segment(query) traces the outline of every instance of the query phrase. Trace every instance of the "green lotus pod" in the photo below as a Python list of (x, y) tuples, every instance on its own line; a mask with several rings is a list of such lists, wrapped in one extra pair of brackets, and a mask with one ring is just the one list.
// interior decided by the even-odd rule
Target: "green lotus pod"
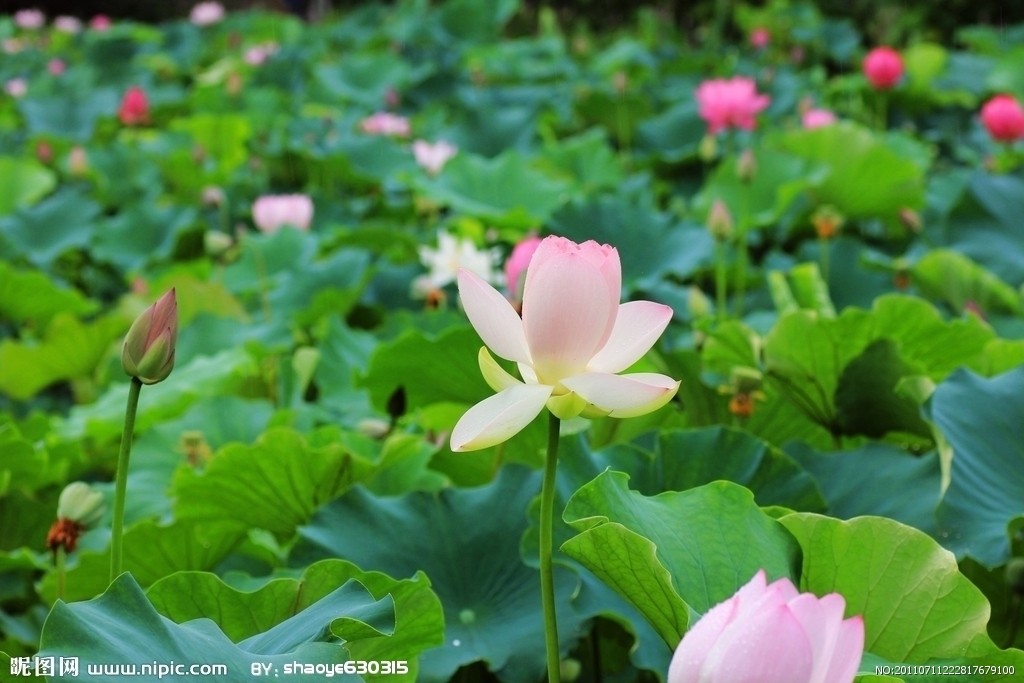
[(57, 513), (58, 519), (67, 519), (75, 522), (84, 529), (90, 528), (99, 522), (105, 511), (106, 506), (102, 493), (92, 487), (86, 483), (78, 481), (67, 485), (59, 496)]
[(122, 352), (122, 366), (127, 374), (138, 379), (144, 384), (154, 384), (167, 378), (173, 369), (178, 326), (178, 316), (175, 290), (171, 289), (135, 320), (126, 336)]

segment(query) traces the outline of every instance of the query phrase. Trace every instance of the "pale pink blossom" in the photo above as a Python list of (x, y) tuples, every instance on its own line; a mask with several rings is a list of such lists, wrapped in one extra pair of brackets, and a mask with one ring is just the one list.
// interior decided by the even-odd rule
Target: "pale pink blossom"
[(407, 137), (411, 131), (409, 120), (405, 117), (387, 112), (378, 112), (364, 119), (360, 123), (360, 127), (363, 132), (374, 135), (382, 135), (400, 137)]
[(300, 230), (308, 230), (312, 221), (314, 213), (314, 206), (310, 196), (299, 194), (288, 195), (267, 195), (259, 197), (253, 204), (252, 211), (253, 222), (260, 231), (267, 233), (273, 233), (285, 226), (291, 226)]
[(59, 76), (64, 73), (66, 69), (66, 65), (64, 61), (58, 58), (50, 59), (47, 65), (47, 72), (54, 76)]
[(883, 90), (893, 88), (902, 78), (904, 71), (904, 63), (900, 53), (889, 47), (884, 47), (873, 48), (865, 58), (862, 64), (863, 72), (872, 86), (877, 89)]
[(512, 300), (517, 302), (522, 300), (526, 272), (534, 254), (542, 241), (540, 237), (534, 235), (526, 238), (517, 243), (506, 261), (504, 267), (507, 290)]
[(760, 571), (732, 597), (714, 607), (689, 629), (675, 651), (668, 673), (667, 683), (852, 683), (861, 661), (864, 645), (864, 623), (859, 615), (844, 620), (845, 600), (840, 594), (832, 593), (820, 598), (810, 593), (800, 593), (786, 577), (767, 585), (764, 569)]
[(244, 61), (248, 64), (254, 66), (262, 65), (267, 59), (279, 50), (277, 43), (269, 42), (253, 46), (247, 49), (244, 54)]
[(55, 18), (53, 24), (55, 29), (61, 32), (69, 34), (78, 34), (83, 28), (81, 20), (73, 16), (62, 15)]
[(696, 90), (696, 97), (699, 108), (699, 114), (708, 124), (708, 132), (713, 135), (728, 127), (752, 130), (756, 127), (756, 115), (770, 104), (770, 97), (756, 92), (756, 84), (751, 78), (735, 77), (727, 80), (721, 79), (704, 81)]
[(107, 15), (101, 14), (97, 14), (90, 19), (89, 24), (90, 29), (99, 32), (103, 32), (109, 30), (112, 25), (112, 21)]
[(749, 35), (749, 41), (751, 46), (757, 49), (762, 49), (768, 46), (771, 40), (771, 33), (767, 28), (760, 26), (754, 28)]
[(37, 9), (24, 9), (16, 12), (13, 16), (14, 24), (19, 28), (27, 30), (34, 30), (42, 28), (45, 24), (46, 20), (44, 13)]
[(1024, 110), (1016, 98), (1007, 94), (1001, 94), (993, 97), (984, 104), (980, 112), (981, 121), (990, 135), (997, 141), (1008, 143), (1024, 138)]
[[(618, 374), (640, 359), (659, 338), (673, 315), (670, 307), (645, 300), (620, 304), (621, 266), (617, 249), (591, 241), (580, 244), (552, 235), (541, 241), (528, 267), (523, 295), (522, 318), (503, 295), (468, 270), (461, 270), (458, 277), (460, 297), (468, 318), (486, 345), (477, 357), (485, 380), (497, 393), (470, 408), (455, 425), (449, 441), (453, 451), (469, 451), (485, 448), (507, 440), (527, 426), (546, 407), (561, 420), (582, 416), (630, 417), (645, 414), (665, 405), (676, 393), (680, 383), (664, 375), (652, 373)], [(489, 355), (488, 348), (500, 357), (517, 363), (521, 380), (508, 373)]]
[(811, 108), (802, 113), (802, 126), (806, 129), (813, 129), (831, 125), (837, 121), (835, 114), (828, 110), (816, 108)]
[(5, 92), (12, 97), (17, 98), (21, 98), (27, 93), (28, 85), (24, 79), (20, 78), (14, 78), (6, 82), (4, 88)]
[(224, 19), (225, 13), (225, 9), (219, 2), (213, 1), (197, 3), (192, 9), (190, 13), (190, 19), (191, 23), (197, 26), (209, 26), (218, 23)]
[(417, 164), (432, 174), (436, 174), (440, 172), (445, 164), (457, 154), (458, 148), (444, 140), (440, 140), (433, 144), (423, 140), (417, 140), (412, 143), (412, 150)]

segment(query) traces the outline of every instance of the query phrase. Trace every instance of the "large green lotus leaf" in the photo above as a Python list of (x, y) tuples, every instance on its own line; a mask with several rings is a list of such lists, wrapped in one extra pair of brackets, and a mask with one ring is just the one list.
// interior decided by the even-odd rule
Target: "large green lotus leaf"
[(700, 144), (707, 132), (707, 123), (698, 115), (698, 107), (694, 99), (688, 98), (661, 113), (641, 122), (637, 130), (637, 150), (651, 155), (657, 159), (672, 163), (688, 160), (697, 156)]
[(959, 570), (953, 555), (924, 533), (889, 519), (877, 517), (860, 517), (846, 522), (805, 512), (783, 516), (780, 521), (796, 538), (803, 552), (800, 589), (820, 595), (837, 591), (846, 599), (846, 615), (863, 615), (865, 627), (865, 649), (890, 661), (921, 663), (929, 660), (982, 655), (993, 649), (985, 630), (991, 608), (984, 596)]
[(29, 322), (40, 328), (44, 328), (54, 315), (61, 312), (76, 316), (88, 315), (95, 312), (98, 307), (96, 302), (82, 295), (78, 290), (65, 287), (55, 282), (40, 271), (16, 268), (6, 263), (0, 262), (0, 318), (18, 324)]
[(488, 3), (480, 3), (473, 0), (449, 0), (444, 3), (437, 16), (438, 23), (445, 33), (457, 43), (492, 42), (499, 37), (504, 26), (516, 13), (520, 7), (520, 0), (498, 0)]
[(412, 491), (438, 491), (446, 485), (446, 479), (441, 473), (430, 470), (430, 464), (439, 448), (417, 434), (407, 434), (397, 433), (389, 435), (380, 448), (380, 452), (372, 475), (367, 478), (365, 485), (374, 494), (384, 496), (390, 495), (395, 496)]
[(356, 426), (359, 420), (371, 417), (374, 412), (366, 391), (357, 387), (359, 376), (368, 367), (370, 358), (377, 342), (372, 335), (364, 331), (350, 329), (340, 318), (332, 318), (327, 321), (326, 331), (318, 346), (319, 358), (312, 377), (317, 390), (319, 405), (330, 411), (337, 421), (348, 426)]
[(314, 70), (316, 79), (329, 99), (353, 102), (374, 108), (378, 107), (385, 101), (388, 91), (402, 92), (407, 88), (412, 70), (408, 62), (389, 52), (347, 54), (345, 59), (320, 65)]
[(936, 246), (945, 246), (976, 262), (1012, 286), (1017, 287), (1024, 283), (1024, 273), (1020, 267), (1020, 254), (1024, 252), (1024, 234), (1020, 229), (1020, 216), (1024, 214), (1024, 180), (1010, 174), (994, 175), (979, 170), (969, 177), (965, 192), (949, 194), (959, 199), (946, 219), (933, 226), (926, 226), (925, 233)]
[[(401, 171), (416, 171), (414, 157), (410, 154), (407, 145), (386, 137), (361, 135), (357, 136), (342, 136), (328, 146), (323, 153), (323, 159), (317, 159), (315, 163), (320, 163), (326, 171), (354, 183), (358, 187), (366, 185), (379, 185)], [(308, 142), (292, 143), (301, 149), (308, 147)]]
[(113, 264), (124, 272), (139, 270), (149, 263), (170, 260), (179, 237), (196, 223), (197, 211), (192, 207), (161, 206), (151, 201), (133, 204), (100, 226), (93, 242), (93, 253), (99, 259)]
[[(235, 548), (245, 535), (245, 528), (232, 521), (175, 521), (168, 524), (161, 524), (154, 520), (146, 520), (125, 529), (123, 567), (144, 587), (176, 572), (189, 570), (208, 571), (213, 569)], [(110, 580), (110, 548), (99, 550), (84, 550), (76, 552), (78, 562), (69, 561), (64, 600), (71, 601), (89, 599), (103, 592)], [(39, 592), (46, 602), (53, 602), (56, 597), (55, 571), (50, 570), (41, 582)]]
[(238, 114), (220, 114), (203, 113), (185, 118), (175, 118), (171, 125), (171, 130), (187, 132), (199, 146), (204, 154), (216, 160), (218, 170), (226, 180), (230, 173), (243, 164), (249, 157), (246, 145), (252, 133), (250, 122), (245, 116)]
[(0, 177), (4, 178), (3, 186), (0, 190), (0, 216), (6, 215), (15, 209), (32, 205), (56, 187), (56, 175), (33, 158), (0, 157)]
[(330, 558), (310, 565), (296, 578), (273, 579), (254, 591), (244, 592), (230, 586), (214, 574), (201, 572), (178, 572), (158, 581), (146, 591), (146, 595), (160, 613), (178, 623), (204, 618), (211, 619), (232, 641), (237, 642), (267, 630), (298, 614), (351, 580), (359, 581), (377, 601), (389, 596), (394, 602), (394, 633), (384, 638), (368, 638), (348, 643), (347, 649), (355, 660), (405, 660), (409, 662), (409, 673), (405, 675), (366, 676), (367, 681), (379, 678), (397, 681), (415, 681), (419, 652), (442, 643), (444, 625), (442, 607), (427, 578), (420, 573), (411, 579), (396, 580), (378, 572), (364, 572), (351, 563)]
[(977, 307), (983, 314), (1000, 313), (1020, 313), (1023, 307), (1020, 294), (1010, 286), (985, 268), (959, 252), (945, 249), (934, 249), (927, 252), (912, 268), (911, 272), (915, 286), (929, 299), (942, 301), (958, 312), (962, 312), (969, 303)]
[(57, 485), (67, 482), (70, 467), (76, 464), (82, 457), (81, 451), (78, 447), (64, 448), (54, 440), (50, 441), (35, 438), (12, 422), (0, 417), (0, 496), (4, 495), (8, 488), (15, 488), (27, 492), (33, 492), (48, 485)]
[(537, 120), (542, 109), (559, 103), (564, 97), (564, 86), (510, 85), (495, 85), (485, 88), (465, 86), (457, 88), (454, 95), (460, 115), (453, 120), (451, 127), (443, 131), (443, 137), (457, 145), (460, 150), (488, 157), (496, 157), (512, 150), (525, 153), (531, 151), (536, 146), (537, 132)]
[(198, 521), (231, 520), (245, 527), (264, 529), (283, 539), (290, 537), (298, 526), (308, 521), (319, 506), (337, 496), (366, 474), (370, 466), (354, 457), (340, 443), (312, 444), (300, 434), (288, 428), (276, 428), (265, 431), (254, 444), (228, 444), (213, 455), (202, 472), (180, 469), (174, 481), (175, 510), (177, 518)]
[(944, 544), (959, 555), (970, 555), (988, 568), (1002, 564), (1011, 555), (1007, 528), (1011, 521), (1024, 515), (1024, 409), (1020, 400), (1024, 386), (1024, 368), (1018, 368), (989, 380), (965, 370), (959, 370), (937, 387), (926, 408), (927, 415), (941, 431), (953, 450), (951, 482), (937, 511), (940, 537)]
[(791, 205), (804, 191), (821, 183), (825, 173), (823, 168), (800, 157), (767, 149), (760, 149), (752, 153), (756, 168), (749, 180), (741, 179), (738, 169), (738, 157), (730, 156), (716, 167), (695, 199), (695, 210), (706, 220), (715, 201), (722, 201), (732, 216), (737, 230), (744, 231), (776, 224)]
[[(137, 433), (168, 418), (180, 415), (202, 398), (233, 394), (251, 378), (257, 375), (256, 361), (243, 348), (233, 348), (211, 356), (200, 357), (176, 367), (167, 380), (142, 390), (136, 424)], [(101, 440), (111, 440), (119, 437), (122, 429), (129, 384), (127, 380), (122, 384), (114, 385), (92, 404), (73, 407), (66, 421), (55, 430), (63, 437), (72, 440), (88, 436)]]
[(898, 213), (903, 207), (918, 208), (924, 203), (924, 172), (915, 161), (905, 158), (888, 147), (888, 143), (866, 128), (850, 122), (840, 123), (811, 130), (795, 130), (777, 135), (771, 142), (787, 152), (828, 168), (827, 175), (813, 193), (820, 204), (832, 204), (845, 216), (853, 218), (882, 218), (894, 226), (898, 224)]
[(611, 148), (603, 131), (598, 128), (594, 128), (580, 135), (562, 140), (544, 150), (538, 163), (552, 173), (572, 183), (580, 193), (585, 193), (608, 189), (613, 190), (619, 186), (623, 179), (623, 170), (620, 162)]
[(404, 391), (406, 409), (411, 410), (444, 401), (473, 404), (494, 393), (482, 378), (477, 359), (482, 343), (474, 329), (467, 327), (455, 327), (435, 336), (428, 336), (417, 330), (409, 330), (391, 341), (379, 344), (370, 359), (363, 384), (369, 391), (374, 404), (382, 412), (386, 411), (389, 400), (398, 388)]
[(521, 155), (509, 151), (491, 160), (468, 153), (460, 153), (446, 165), (443, 172), (435, 177), (422, 177), (414, 181), (417, 188), (427, 197), (458, 212), (493, 222), (503, 227), (527, 228), (547, 222), (553, 211), (565, 201), (566, 183), (533, 169)]
[(620, 147), (628, 150), (631, 146), (639, 125), (651, 115), (653, 108), (651, 97), (638, 89), (619, 92), (606, 87), (603, 89), (581, 90), (574, 100), (576, 118), (582, 118), (587, 124), (600, 126), (609, 131), (615, 141)]
[(0, 342), (0, 391), (18, 400), (28, 399), (44, 388), (56, 382), (87, 377), (93, 373), (113, 343), (126, 329), (127, 321), (116, 316), (107, 316), (91, 322), (81, 322), (70, 314), (58, 313), (50, 321), (41, 340), (36, 343), (24, 343), (6, 339)]
[[(294, 562), (303, 563), (326, 557), (344, 558), (363, 568), (382, 571), (391, 576), (408, 576), (424, 571), (444, 608), (446, 629), (443, 647), (425, 652), (421, 659), (419, 681), (447, 681), (459, 667), (482, 660), (503, 682), (526, 683), (539, 679), (545, 666), (539, 576), (535, 570), (523, 564), (519, 554), (519, 540), (527, 526), (526, 508), (540, 489), (539, 473), (517, 466), (505, 466), (491, 485), (472, 489), (445, 489), (435, 494), (413, 493), (396, 498), (377, 498), (359, 487), (324, 507), (300, 533), (302, 539), (291, 556)], [(560, 640), (564, 654), (572, 647), (581, 627), (569, 603), (577, 588), (577, 579), (568, 572), (556, 570), (556, 594)]]
[(28, 97), (20, 99), (17, 104), (22, 113), (23, 119), (31, 135), (85, 142), (92, 137), (98, 119), (105, 116), (113, 116), (117, 111), (120, 95), (116, 90), (109, 88), (97, 88), (80, 92), (75, 88), (55, 95)]
[(870, 443), (860, 448), (837, 452), (821, 452), (804, 444), (792, 443), (785, 450), (811, 474), (827, 501), (829, 514), (842, 519), (849, 519), (864, 515), (886, 516), (934, 535), (935, 529), (935, 509), (939, 501), (941, 482), (939, 459), (935, 453), (917, 456), (890, 444)]
[(70, 188), (61, 190), (34, 206), (22, 209), (7, 217), (0, 220), (0, 233), (23, 258), (40, 267), (48, 267), (59, 256), (66, 251), (87, 246), (92, 236), (95, 220), (100, 213), (100, 207), (92, 201), (79, 189)]
[[(295, 682), (307, 680), (310, 676), (286, 669), (290, 663), (340, 663), (352, 658), (345, 647), (334, 638), (357, 641), (364, 638), (383, 637), (394, 625), (393, 602), (388, 599), (376, 600), (356, 581), (350, 581), (268, 631), (235, 644), (212, 622), (205, 619), (179, 625), (158, 613), (130, 574), (122, 574), (102, 596), (87, 602), (55, 605), (44, 627), (41, 645), (41, 657), (78, 657), (80, 673), (86, 673), (89, 664), (114, 663), (127, 665), (133, 663), (223, 664), (228, 673), (205, 675), (205, 679), (221, 683), (235, 683), (241, 679), (251, 680), (259, 663), (277, 680)], [(91, 682), (104, 683), (120, 680), (116, 673), (88, 675)], [(49, 677), (50, 681), (77, 680), (77, 676), (60, 675)], [(342, 680), (361, 680), (355, 677), (338, 678)]]
[(786, 531), (757, 507), (749, 490), (724, 480), (682, 492), (669, 491), (650, 498), (627, 488), (628, 474), (608, 470), (575, 492), (570, 500), (562, 517), (580, 533), (562, 545), (562, 549), (612, 586), (642, 612), (670, 647), (674, 648), (688, 624), (690, 608), (702, 613), (731, 595), (762, 567), (772, 578), (797, 576), (798, 549)]
[(670, 274), (684, 279), (702, 267), (711, 263), (714, 245), (706, 230), (692, 224), (680, 224), (678, 219), (651, 206), (617, 196), (602, 195), (572, 202), (557, 212), (550, 221), (551, 232), (580, 242), (592, 239), (600, 242), (614, 245), (620, 253), (624, 283), (637, 287), (655, 283)]

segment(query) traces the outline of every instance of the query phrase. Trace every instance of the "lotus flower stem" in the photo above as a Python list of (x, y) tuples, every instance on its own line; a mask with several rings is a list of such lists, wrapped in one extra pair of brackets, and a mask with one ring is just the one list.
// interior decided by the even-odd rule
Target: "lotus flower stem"
[(110, 580), (112, 581), (122, 572), (123, 556), (123, 530), (128, 468), (138, 404), (142, 383), (138, 377), (132, 377), (130, 385), (116, 475), (111, 546), (111, 563)]
[(737, 274), (735, 290), (736, 306), (736, 318), (742, 318), (743, 312), (748, 263), (748, 241), (746, 228), (739, 231), (737, 242)]
[(724, 322), (727, 314), (727, 282), (728, 278), (726, 258), (726, 254), (727, 246), (724, 241), (716, 241), (716, 248), (715, 283), (716, 303), (716, 309), (717, 319), (719, 323)]
[(541, 497), (540, 522), (540, 543), (539, 552), (543, 615), (544, 621), (548, 676), (548, 683), (560, 683), (560, 657), (555, 606), (553, 567), (552, 561), (553, 547), (553, 516), (556, 482), (557, 456), (559, 440), (560, 420), (552, 412), (549, 419), (549, 435)]
[(63, 546), (58, 546), (54, 551), (54, 559), (56, 583), (56, 598), (63, 601), (66, 591), (66, 569), (65, 564), (66, 556), (66, 552)]

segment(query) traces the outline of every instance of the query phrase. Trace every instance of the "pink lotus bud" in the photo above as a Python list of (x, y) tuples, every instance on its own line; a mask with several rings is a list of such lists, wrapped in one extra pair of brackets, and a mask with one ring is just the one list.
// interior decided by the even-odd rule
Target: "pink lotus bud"
[(285, 226), (290, 226), (302, 230), (308, 230), (314, 214), (314, 206), (309, 196), (297, 194), (290, 195), (269, 195), (260, 197), (253, 203), (252, 210), (253, 221), (259, 230), (266, 233), (273, 233)]
[(828, 110), (815, 108), (810, 108), (802, 114), (802, 127), (809, 130), (830, 125), (837, 121), (835, 114)]
[(118, 112), (118, 116), (123, 125), (130, 126), (134, 126), (147, 123), (149, 119), (149, 103), (145, 91), (138, 87), (132, 87), (127, 90), (124, 95)]
[(695, 94), (699, 107), (699, 115), (708, 123), (708, 132), (713, 135), (726, 128), (732, 127), (752, 131), (756, 126), (756, 115), (770, 104), (770, 97), (756, 93), (756, 83), (751, 79), (743, 77), (736, 77), (728, 80), (720, 79), (704, 81), (697, 89)]
[(47, 65), (47, 71), (54, 76), (60, 76), (66, 69), (66, 65), (61, 59), (55, 58), (49, 61)]
[(360, 123), (360, 127), (363, 132), (373, 135), (382, 135), (400, 137), (407, 137), (411, 131), (409, 120), (404, 117), (387, 112), (378, 112), (364, 119)]
[(709, 212), (707, 220), (707, 227), (710, 234), (718, 241), (727, 241), (733, 236), (734, 230), (734, 221), (732, 215), (727, 206), (721, 199), (715, 199)]
[(433, 144), (423, 140), (417, 140), (412, 143), (412, 150), (417, 164), (432, 174), (437, 174), (450, 159), (454, 157), (458, 150), (455, 146), (441, 139)]
[(874, 88), (883, 90), (893, 88), (902, 78), (904, 70), (904, 64), (900, 53), (889, 47), (877, 47), (870, 51), (863, 61), (862, 68), (868, 80)]
[(107, 15), (101, 14), (97, 14), (90, 19), (89, 26), (93, 31), (102, 32), (109, 30), (112, 24), (111, 20)]
[(749, 35), (749, 44), (756, 49), (762, 49), (768, 46), (771, 40), (771, 33), (767, 28), (758, 26), (752, 30)]
[(197, 26), (208, 26), (218, 23), (223, 20), (225, 13), (224, 7), (219, 2), (211, 1), (199, 3), (193, 7), (190, 13), (190, 19), (191, 23)]
[(53, 24), (55, 29), (61, 32), (69, 34), (78, 34), (82, 29), (82, 22), (77, 17), (64, 15), (55, 18)]
[(508, 292), (513, 301), (521, 301), (527, 269), (534, 254), (542, 240), (537, 236), (531, 236), (520, 241), (513, 249), (504, 266)]
[(13, 16), (14, 23), (18, 28), (26, 30), (34, 30), (42, 28), (45, 24), (46, 18), (43, 12), (37, 9), (24, 9), (16, 12)]
[(852, 683), (863, 655), (864, 625), (860, 615), (844, 620), (845, 600), (840, 594), (832, 593), (820, 598), (810, 593), (800, 593), (786, 577), (767, 585), (764, 569), (760, 571), (732, 597), (714, 607), (689, 629), (677, 648), (670, 664), (667, 683), (737, 683), (741, 681), (755, 681), (762, 683)]
[(4, 89), (7, 94), (14, 98), (22, 98), (27, 92), (28, 86), (26, 80), (19, 78), (8, 80), (4, 85)]
[(1001, 94), (995, 96), (985, 103), (981, 110), (980, 115), (983, 124), (990, 135), (997, 141), (1008, 143), (1024, 138), (1024, 110), (1021, 105), (1013, 96), (1006, 94)]
[(178, 314), (175, 290), (171, 289), (138, 317), (132, 325), (125, 339), (122, 351), (122, 366), (127, 374), (138, 379), (144, 384), (154, 384), (167, 378), (173, 369), (178, 328)]

